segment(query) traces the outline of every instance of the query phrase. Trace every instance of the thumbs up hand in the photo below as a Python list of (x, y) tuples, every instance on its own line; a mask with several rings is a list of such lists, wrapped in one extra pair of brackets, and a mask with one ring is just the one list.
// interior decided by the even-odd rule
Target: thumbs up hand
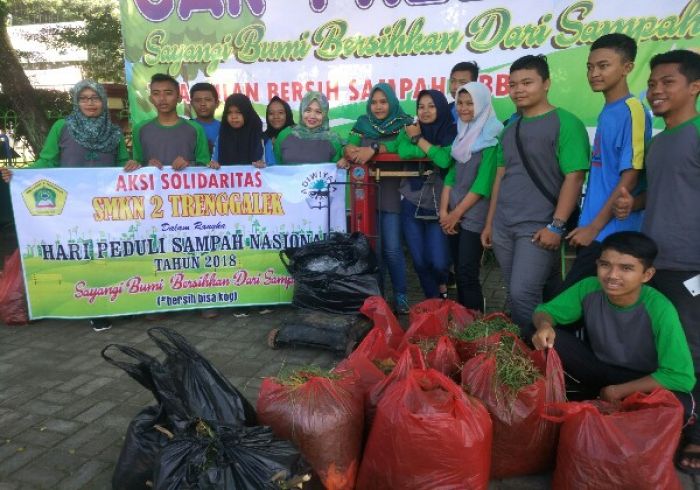
[(613, 204), (613, 212), (616, 218), (621, 220), (627, 218), (630, 214), (633, 208), (634, 198), (623, 185), (620, 189), (619, 193)]

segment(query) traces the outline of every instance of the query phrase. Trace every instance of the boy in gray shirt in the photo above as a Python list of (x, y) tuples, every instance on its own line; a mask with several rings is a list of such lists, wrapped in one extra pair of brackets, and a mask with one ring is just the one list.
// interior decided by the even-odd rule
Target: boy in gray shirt
[(501, 269), (508, 292), (508, 301), (513, 321), (523, 329), (527, 327), (535, 307), (542, 302), (544, 286), (556, 263), (562, 239), (566, 232), (566, 222), (577, 206), (585, 174), (590, 165), (590, 148), (587, 132), (582, 122), (569, 112), (551, 105), (546, 97), (551, 82), (546, 57), (529, 55), (516, 60), (510, 68), (510, 95), (521, 115), (513, 119), (500, 135), (497, 151), (497, 169), (487, 221), (481, 237), (483, 246), (493, 248)]
[(174, 170), (180, 170), (192, 164), (201, 165), (208, 165), (210, 157), (207, 139), (203, 128), (196, 122), (182, 118), (177, 113), (177, 105), (181, 99), (178, 82), (168, 75), (156, 74), (151, 78), (149, 99), (157, 111), (157, 117), (136, 124), (133, 130), (133, 159), (125, 167), (125, 171), (132, 171), (146, 164), (161, 168), (165, 165), (171, 165)]
[[(651, 284), (668, 297), (678, 311), (693, 358), (697, 377), (700, 364), (700, 115), (697, 110), (697, 101), (700, 90), (700, 54), (687, 50), (675, 50), (652, 57), (647, 98), (654, 114), (664, 118), (666, 129), (658, 134), (649, 143), (645, 161), (647, 185), (647, 192), (634, 199), (625, 188), (616, 202), (615, 213), (618, 218), (626, 218), (632, 209), (646, 208), (641, 230), (655, 240), (659, 248), (659, 254), (655, 263), (657, 270)], [(678, 463), (679, 468), (688, 473), (700, 474), (700, 435), (694, 439), (688, 439)], [(693, 391), (696, 401), (700, 395), (700, 389), (697, 385)]]

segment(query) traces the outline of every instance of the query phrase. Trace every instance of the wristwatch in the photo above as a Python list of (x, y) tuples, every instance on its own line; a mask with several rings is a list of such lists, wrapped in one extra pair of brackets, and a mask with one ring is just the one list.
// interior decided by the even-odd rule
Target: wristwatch
[(415, 145), (419, 143), (418, 142), (422, 136), (421, 134), (417, 134), (419, 135), (412, 136), (410, 139), (411, 143)]
[(566, 226), (566, 221), (561, 219), (555, 218), (553, 218), (552, 223), (551, 223), (554, 227), (564, 229)]
[(380, 144), (377, 142), (372, 142), (370, 145), (370, 147), (374, 152), (375, 155), (379, 153), (380, 149)]

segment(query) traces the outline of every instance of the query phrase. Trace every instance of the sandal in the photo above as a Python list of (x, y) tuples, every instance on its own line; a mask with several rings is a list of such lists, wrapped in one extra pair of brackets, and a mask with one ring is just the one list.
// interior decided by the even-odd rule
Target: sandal
[(679, 450), (674, 462), (677, 469), (684, 473), (691, 475), (700, 475), (700, 466), (696, 467), (685, 466), (681, 463), (683, 459), (695, 460), (700, 463), (700, 451), (694, 450)]

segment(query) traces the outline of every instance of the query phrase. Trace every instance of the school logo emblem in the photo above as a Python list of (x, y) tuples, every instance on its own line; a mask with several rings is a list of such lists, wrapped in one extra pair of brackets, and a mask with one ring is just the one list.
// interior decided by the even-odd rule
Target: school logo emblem
[(302, 187), (301, 192), (306, 198), (307, 205), (312, 209), (319, 209), (329, 207), (330, 184), (336, 180), (335, 174), (325, 171), (314, 171), (307, 176), (302, 182)]
[(42, 179), (33, 184), (22, 192), (22, 197), (31, 215), (36, 216), (54, 216), (62, 214), (67, 197), (67, 192), (59, 186), (48, 180)]

